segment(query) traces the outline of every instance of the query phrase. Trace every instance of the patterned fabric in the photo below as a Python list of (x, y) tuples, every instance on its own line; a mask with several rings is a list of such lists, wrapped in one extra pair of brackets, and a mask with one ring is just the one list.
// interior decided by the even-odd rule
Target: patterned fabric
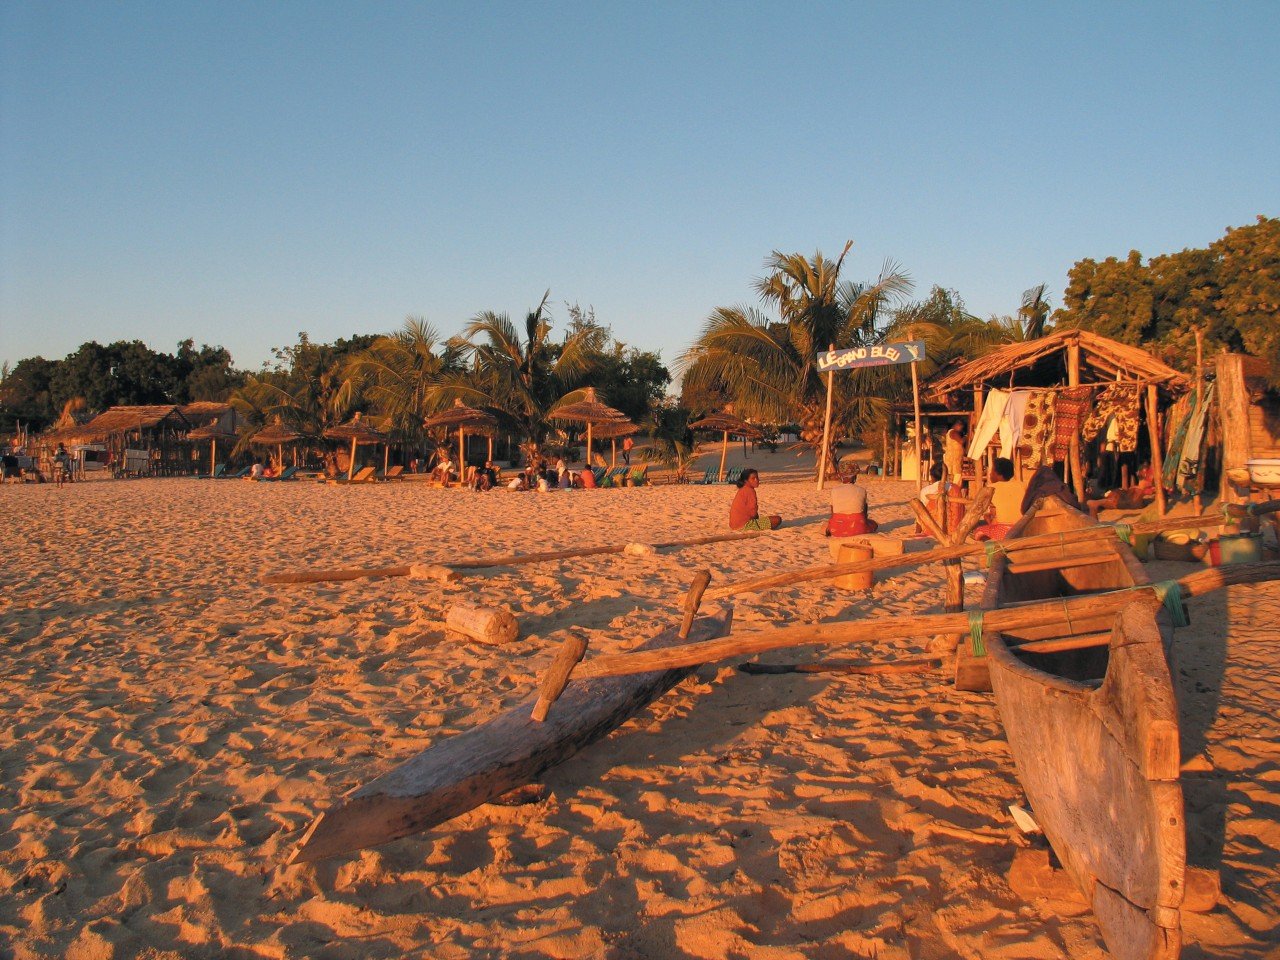
[(1139, 429), (1139, 417), (1141, 386), (1133, 383), (1114, 383), (1104, 388), (1082, 428), (1082, 436), (1087, 441), (1096, 437), (1110, 419), (1114, 418), (1117, 429), (1117, 442), (1119, 453), (1136, 452)]
[(1054, 420), (1056, 391), (1050, 390), (1036, 393), (1029, 397), (1023, 419), (1022, 438), (1019, 448), (1022, 452), (1022, 462), (1025, 469), (1034, 470), (1044, 464), (1053, 462), (1052, 449), (1055, 435), (1054, 430)]
[(1065, 461), (1069, 454), (1071, 437), (1080, 435), (1081, 427), (1089, 412), (1092, 395), (1092, 386), (1064, 388), (1058, 392), (1056, 402), (1054, 416), (1054, 436), (1052, 454), (1054, 461)]

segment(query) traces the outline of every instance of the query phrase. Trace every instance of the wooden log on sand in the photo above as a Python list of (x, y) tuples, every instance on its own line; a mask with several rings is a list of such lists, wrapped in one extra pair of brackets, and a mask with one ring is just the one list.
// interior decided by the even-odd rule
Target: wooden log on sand
[[(455, 736), (441, 738), (424, 751), (338, 800), (312, 823), (292, 855), (291, 863), (313, 861), (392, 841), (431, 828), (520, 787), (589, 744), (604, 737), (688, 675), (689, 669), (662, 670), (641, 676), (572, 683), (562, 696), (559, 707), (542, 723), (531, 718), (535, 698), (529, 698), (480, 725)], [(695, 641), (720, 636), (727, 629), (728, 615), (699, 618), (690, 634)], [(649, 641), (647, 648), (679, 642), (678, 627), (671, 628)]]
[(515, 640), (519, 632), (518, 623), (515, 616), (508, 610), (482, 606), (460, 600), (451, 606), (446, 615), (445, 622), (448, 628), (480, 642), (492, 645), (502, 645)]
[[(630, 553), (639, 556), (652, 556), (648, 550), (629, 550), (632, 544), (619, 544), (523, 554), (509, 554), (471, 560), (460, 560), (438, 565), (457, 571), (521, 565), (598, 555)], [(413, 575), (416, 564), (373, 568), (290, 571), (268, 574), (262, 577), (263, 584), (293, 584), (332, 581), (345, 581), (370, 578), (403, 577)], [(775, 531), (749, 531), (709, 535), (648, 545), (655, 550), (674, 549), (771, 535)]]
[[(971, 630), (967, 613), (884, 617), (825, 624), (812, 624), (739, 634), (723, 639), (656, 650), (597, 657), (578, 665), (574, 678), (582, 680), (663, 669), (687, 668), (740, 655), (811, 644), (877, 643), (892, 639), (928, 638), (941, 634), (963, 634)], [(1034, 627), (1056, 628), (1059, 635), (1070, 633), (1076, 625), (1114, 614), (1133, 602), (1158, 603), (1153, 586), (1050, 600), (983, 612), (984, 630), (1005, 632)], [(1197, 596), (1232, 585), (1280, 580), (1280, 561), (1235, 565), (1195, 572), (1177, 581), (1184, 596)]]

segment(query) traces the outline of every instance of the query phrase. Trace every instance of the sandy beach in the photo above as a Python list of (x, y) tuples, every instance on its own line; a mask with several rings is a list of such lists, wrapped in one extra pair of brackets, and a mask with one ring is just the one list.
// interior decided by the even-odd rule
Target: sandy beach
[[(787, 518), (776, 535), (642, 556), (604, 556), (477, 572), (453, 583), (401, 578), (289, 586), (263, 586), (263, 572), (320, 567), (373, 567), (582, 546), (670, 540), (724, 531), (732, 487), (667, 486), (547, 494), (443, 490), (416, 483), (351, 486), (169, 479), (3, 487), (0, 515), (9, 534), (0, 573), (0, 628), (6, 655), (0, 682), (0, 955), (21, 958), (695, 957), (700, 958), (1106, 958), (1091, 916), (1064, 917), (1011, 892), (1004, 876), (1022, 839), (1006, 809), (1023, 800), (991, 695), (956, 693), (943, 670), (901, 675), (743, 675), (734, 662), (706, 666), (613, 735), (547, 774), (543, 798), (519, 805), (486, 805), (432, 832), (317, 865), (283, 866), (300, 833), (332, 800), (428, 746), (532, 694), (566, 629), (582, 628), (596, 654), (627, 649), (671, 624), (694, 571), (709, 568), (717, 582), (826, 562), (826, 498), (786, 454), (759, 454), (761, 509)], [(1223, 898), (1213, 913), (1186, 916), (1186, 957), (1280, 957), (1280, 647), (1280, 584), (1235, 588), (1190, 602), (1193, 626), (1178, 633), (1190, 861), (1221, 868)], [(748, 627), (941, 609), (941, 567), (925, 567), (852, 594), (818, 582), (739, 599), (734, 623)], [(521, 638), (505, 648), (473, 644), (443, 630), (444, 612), (458, 599), (509, 607), (520, 619)], [(873, 512), (892, 536), (907, 536), (913, 483), (868, 481)], [(776, 652), (765, 660), (907, 656), (927, 650), (924, 641), (857, 650)], [(1191, 564), (1151, 564), (1155, 579), (1187, 573)]]

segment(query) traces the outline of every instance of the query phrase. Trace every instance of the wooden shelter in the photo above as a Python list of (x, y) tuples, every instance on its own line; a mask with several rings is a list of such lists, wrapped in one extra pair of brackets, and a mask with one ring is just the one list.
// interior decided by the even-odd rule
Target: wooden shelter
[[(1064, 329), (1030, 341), (1010, 344), (951, 370), (926, 384), (927, 397), (944, 405), (948, 410), (970, 412), (975, 423), (981, 415), (985, 396), (990, 388), (1012, 389), (1021, 388), (1105, 387), (1117, 383), (1136, 384), (1147, 425), (1152, 465), (1157, 477), (1162, 473), (1159, 410), (1191, 387), (1189, 378), (1156, 359), (1149, 352), (1084, 330)], [(1063, 459), (1065, 473), (1083, 502), (1084, 475), (1079, 434), (1070, 439), (1070, 453)], [(1165, 508), (1163, 486), (1156, 483), (1156, 497), (1161, 513)]]
[(349, 422), (325, 429), (323, 433), (324, 438), (350, 442), (351, 446), (347, 480), (354, 477), (357, 448), (359, 444), (376, 444), (386, 442), (387, 438), (385, 434), (371, 425), (368, 421), (362, 420), (362, 414), (358, 411)]
[(464, 477), (466, 472), (465, 440), (467, 432), (487, 434), (489, 438), (488, 459), (492, 459), (493, 434), (496, 428), (497, 418), (486, 411), (468, 406), (459, 398), (455, 398), (453, 406), (424, 419), (424, 426), (428, 428), (441, 427), (456, 427), (458, 431), (458, 477)]
[(691, 430), (702, 430), (722, 433), (722, 448), (719, 466), (718, 479), (723, 482), (725, 475), (725, 467), (727, 456), (728, 441), (731, 434), (754, 440), (760, 439), (763, 435), (762, 429), (736, 416), (730, 408), (722, 412), (709, 415), (688, 425)]
[(585, 388), (583, 399), (564, 404), (551, 411), (548, 415), (551, 419), (581, 422), (586, 424), (587, 442), (587, 458), (589, 462), (592, 454), (593, 427), (597, 424), (623, 421), (627, 420), (626, 415), (620, 411), (601, 402), (597, 398), (595, 388), (590, 386)]
[[(187, 434), (194, 426), (177, 405), (151, 405), (147, 406), (115, 406), (96, 416), (87, 423), (69, 426), (46, 433), (41, 440), (47, 444), (105, 444), (115, 457), (118, 470), (129, 473), (166, 475), (191, 472), (192, 466)], [(146, 459), (126, 457), (126, 450), (146, 451)]]

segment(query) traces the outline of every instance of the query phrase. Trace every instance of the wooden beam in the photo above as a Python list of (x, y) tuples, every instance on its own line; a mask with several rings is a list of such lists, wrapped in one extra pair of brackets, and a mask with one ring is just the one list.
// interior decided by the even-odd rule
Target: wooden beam
[(1163, 481), (1163, 454), (1161, 446), (1157, 386), (1149, 383), (1146, 387), (1146, 401), (1148, 428), (1151, 445), (1151, 464), (1154, 475), (1157, 511), (1161, 518), (1168, 513)]

